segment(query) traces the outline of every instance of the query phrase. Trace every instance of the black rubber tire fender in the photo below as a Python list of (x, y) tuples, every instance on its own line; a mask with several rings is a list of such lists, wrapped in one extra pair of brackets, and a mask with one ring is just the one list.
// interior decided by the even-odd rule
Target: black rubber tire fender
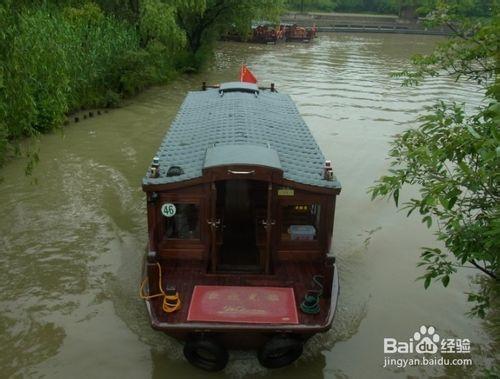
[(193, 365), (207, 371), (219, 371), (225, 368), (229, 359), (229, 355), (225, 347), (216, 340), (209, 337), (193, 338), (186, 342), (183, 351), (185, 358)]
[(289, 336), (274, 336), (258, 351), (258, 359), (262, 366), (269, 368), (280, 368), (289, 365), (300, 357), (303, 351), (303, 343), (300, 339)]

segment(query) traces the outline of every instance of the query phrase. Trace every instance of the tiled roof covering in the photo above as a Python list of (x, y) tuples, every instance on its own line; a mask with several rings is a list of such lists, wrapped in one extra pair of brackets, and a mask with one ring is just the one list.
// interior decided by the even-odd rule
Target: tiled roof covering
[[(276, 151), (282, 168), (284, 178), (300, 183), (329, 188), (340, 188), (340, 184), (337, 180), (329, 181), (323, 179), (323, 166), (325, 159), (294, 103), (288, 95), (262, 90), (257, 94), (237, 91), (226, 92), (221, 95), (218, 89), (209, 89), (205, 91), (189, 92), (159, 149), (157, 155), (160, 160), (160, 177), (156, 178), (145, 177), (142, 183), (146, 185), (163, 184), (183, 181), (201, 177), (208, 149), (215, 146), (232, 145), (256, 145), (267, 146)], [(184, 174), (168, 177), (166, 174), (170, 166), (180, 166)]]

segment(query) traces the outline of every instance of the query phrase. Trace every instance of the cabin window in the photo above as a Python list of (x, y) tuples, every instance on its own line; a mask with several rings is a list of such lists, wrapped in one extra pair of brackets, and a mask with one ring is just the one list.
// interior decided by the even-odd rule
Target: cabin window
[(320, 223), (320, 204), (294, 204), (292, 205), (284, 205), (282, 208), (282, 228), (281, 239), (284, 241), (313, 241), (318, 239), (318, 235)]
[(166, 237), (169, 239), (178, 239), (187, 240), (200, 238), (199, 217), (199, 204), (179, 203), (175, 203), (175, 214), (170, 217), (165, 217), (165, 223)]

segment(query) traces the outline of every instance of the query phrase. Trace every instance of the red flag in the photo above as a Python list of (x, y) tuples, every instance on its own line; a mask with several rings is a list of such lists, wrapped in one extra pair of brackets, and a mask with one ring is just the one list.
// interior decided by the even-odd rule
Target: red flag
[(257, 83), (257, 79), (256, 78), (253, 74), (247, 67), (246, 65), (242, 65), (240, 72), (240, 81), (242, 82)]

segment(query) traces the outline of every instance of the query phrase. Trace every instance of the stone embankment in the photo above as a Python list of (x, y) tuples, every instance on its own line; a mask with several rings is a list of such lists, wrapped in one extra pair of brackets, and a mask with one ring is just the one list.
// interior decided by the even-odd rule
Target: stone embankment
[(320, 13), (313, 12), (304, 14), (296, 13), (290, 13), (286, 14), (281, 17), (281, 22), (295, 24), (305, 27), (317, 26), (319, 32), (357, 32), (380, 33), (417, 34), (436, 35), (446, 35), (450, 34), (450, 30), (445, 27), (428, 28), (422, 20), (406, 20), (394, 15), (380, 15), (360, 14), (338, 13)]

